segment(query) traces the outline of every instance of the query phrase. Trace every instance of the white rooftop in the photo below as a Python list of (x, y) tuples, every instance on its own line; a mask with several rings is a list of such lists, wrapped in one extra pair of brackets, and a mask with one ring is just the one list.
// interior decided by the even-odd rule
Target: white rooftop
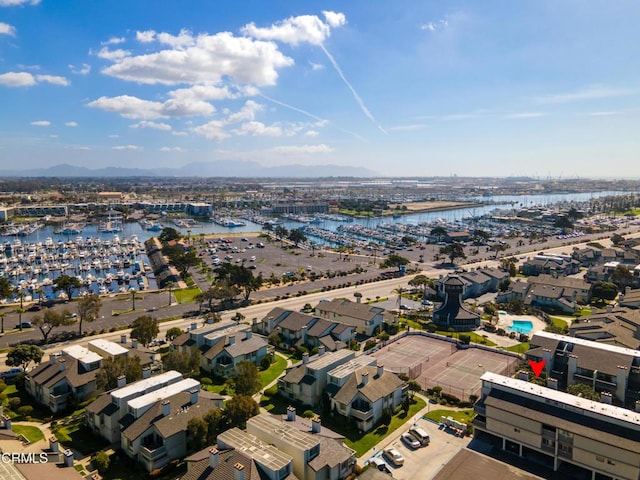
[(583, 414), (587, 415), (591, 414), (600, 415), (626, 423), (633, 424), (636, 428), (640, 427), (640, 413), (619, 407), (587, 399), (531, 383), (526, 381), (504, 376), (490, 372), (487, 372), (480, 377), (483, 382), (490, 382), (500, 389), (504, 387), (538, 397), (545, 399), (545, 402), (551, 401), (557, 404), (562, 404), (571, 407), (573, 411), (578, 411)]
[(96, 353), (91, 351), (85, 347), (78, 345), (73, 345), (63, 349), (62, 352), (67, 355), (85, 364), (88, 364), (101, 361), (103, 357)]
[(319, 440), (311, 434), (300, 430), (287, 424), (286, 422), (278, 420), (269, 414), (262, 413), (247, 420), (247, 425), (250, 425), (261, 431), (272, 435), (279, 438), (284, 442), (299, 448), (307, 450), (319, 444)]
[(200, 382), (192, 378), (188, 378), (180, 381), (133, 399), (128, 402), (128, 406), (133, 409), (136, 409), (150, 405), (158, 401), (172, 396), (178, 393), (191, 390), (195, 388), (200, 389)]
[[(331, 352), (327, 352), (321, 355), (317, 354), (310, 358), (307, 364), (307, 368), (316, 369), (316, 370), (324, 368), (333, 363), (347, 358), (355, 356), (355, 352), (351, 350), (345, 349), (341, 349), (336, 351)], [(293, 366), (297, 366), (301, 364), (300, 361)]]
[(182, 374), (176, 371), (171, 370), (161, 374), (145, 379), (140, 380), (131, 384), (111, 392), (112, 398), (126, 398), (136, 394), (136, 393), (142, 395), (153, 389), (153, 388), (166, 383), (176, 382), (182, 378)]
[(235, 427), (219, 434), (217, 438), (218, 442), (229, 446), (245, 454), (261, 464), (276, 472), (283, 468), (292, 462), (292, 457), (276, 448), (275, 446), (264, 443), (255, 436)]
[[(245, 324), (236, 324), (236, 322), (232, 322), (234, 324), (223, 329), (219, 329), (209, 333), (205, 334), (204, 338), (208, 340), (212, 340), (228, 335), (232, 335), (250, 330), (249, 326)], [(235, 340), (239, 340), (240, 336), (239, 338)], [(244, 336), (240, 337), (244, 338)]]
[(539, 331), (534, 334), (534, 337), (541, 337), (556, 340), (586, 347), (614, 353), (627, 355), (636, 357), (640, 357), (640, 350), (636, 350), (624, 347), (617, 346), (585, 339), (552, 333), (543, 331)]
[(328, 372), (328, 375), (337, 378), (343, 378), (350, 375), (354, 372), (360, 368), (364, 366), (377, 365), (377, 358), (367, 355), (361, 355), (354, 358), (345, 363), (338, 366)]
[(129, 350), (116, 343), (108, 340), (102, 339), (96, 339), (88, 342), (90, 346), (93, 346), (107, 353), (112, 356), (122, 355), (127, 353)]
[(231, 326), (236, 325), (236, 322), (229, 320), (225, 320), (220, 322), (209, 324), (205, 324), (204, 326), (188, 331), (192, 336), (196, 335), (205, 335), (208, 333), (216, 331), (227, 328)]

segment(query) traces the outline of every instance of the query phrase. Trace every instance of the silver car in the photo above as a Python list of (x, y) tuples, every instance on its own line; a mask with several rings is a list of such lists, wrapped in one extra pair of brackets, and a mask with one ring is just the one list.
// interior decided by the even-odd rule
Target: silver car
[(417, 449), (421, 447), (421, 444), (414, 436), (407, 432), (406, 432), (401, 435), (401, 440), (409, 447), (413, 449)]

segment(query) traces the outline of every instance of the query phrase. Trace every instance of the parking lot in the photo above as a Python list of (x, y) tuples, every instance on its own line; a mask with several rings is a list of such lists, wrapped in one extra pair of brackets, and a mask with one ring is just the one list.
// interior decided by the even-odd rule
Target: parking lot
[[(467, 446), (471, 439), (467, 437), (458, 437), (447, 431), (439, 428), (437, 424), (424, 419), (418, 419), (415, 424), (429, 434), (431, 439), (429, 445), (413, 450), (400, 440), (401, 434), (407, 431), (411, 425), (407, 424), (382, 442), (376, 449), (375, 457), (383, 458), (382, 449), (393, 448), (399, 451), (404, 458), (404, 465), (396, 467), (385, 459), (393, 478), (401, 480), (406, 479), (412, 479), (427, 480), (433, 477), (458, 451)], [(369, 459), (363, 459), (363, 463)]]

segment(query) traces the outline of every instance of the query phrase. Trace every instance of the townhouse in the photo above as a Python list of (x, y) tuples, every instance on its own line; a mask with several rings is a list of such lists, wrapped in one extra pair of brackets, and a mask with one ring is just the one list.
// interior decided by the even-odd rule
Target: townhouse
[(396, 321), (393, 315), (387, 312), (383, 308), (366, 304), (352, 302), (344, 298), (340, 298), (325, 302), (321, 302), (316, 306), (315, 313), (318, 317), (352, 326), (355, 328), (356, 333), (362, 334), (370, 337), (374, 335), (377, 328), (383, 329), (383, 323), (392, 324)]

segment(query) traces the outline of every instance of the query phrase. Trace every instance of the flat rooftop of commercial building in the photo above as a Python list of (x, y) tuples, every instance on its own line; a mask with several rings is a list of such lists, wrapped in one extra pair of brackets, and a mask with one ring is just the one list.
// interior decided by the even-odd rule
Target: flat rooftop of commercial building
[(358, 369), (364, 366), (377, 365), (378, 360), (374, 357), (367, 355), (361, 355), (354, 358), (341, 365), (338, 366), (328, 372), (328, 375), (337, 378), (343, 378), (351, 374)]
[(96, 353), (91, 351), (85, 347), (77, 345), (73, 345), (65, 348), (61, 351), (65, 354), (83, 363), (87, 364), (101, 361), (103, 357)]
[(260, 430), (278, 437), (287, 443), (294, 446), (299, 449), (307, 450), (319, 444), (319, 440), (310, 433), (300, 431), (296, 428), (289, 425), (285, 422), (277, 419), (268, 414), (261, 414), (251, 417), (246, 424), (251, 424)]
[[(351, 350), (346, 349), (342, 349), (332, 352), (328, 352), (321, 355), (318, 354), (309, 359), (307, 364), (307, 368), (318, 370), (324, 368), (333, 363), (342, 359), (345, 359), (356, 354)], [(295, 366), (301, 365), (298, 362)]]
[(140, 380), (131, 384), (111, 392), (111, 396), (114, 398), (126, 398), (137, 393), (143, 394), (147, 390), (169, 382), (176, 382), (182, 378), (182, 374), (176, 371), (171, 370), (149, 378)]
[(116, 343), (108, 340), (102, 339), (96, 339), (88, 342), (90, 346), (93, 346), (107, 353), (112, 356), (122, 355), (127, 353), (129, 350)]
[(188, 378), (175, 383), (133, 399), (128, 402), (128, 406), (133, 409), (137, 409), (151, 404), (174, 395), (181, 392), (188, 391), (195, 388), (200, 389), (200, 382), (194, 379)]
[(640, 428), (640, 413), (630, 410), (600, 402), (590, 400), (567, 393), (544, 387), (525, 381), (496, 374), (491, 372), (487, 372), (480, 377), (483, 382), (491, 382), (496, 388), (505, 390), (508, 389), (541, 398), (546, 402), (550, 402), (554, 405), (559, 407), (566, 406), (572, 411), (581, 413), (583, 415), (599, 415), (608, 417), (609, 421), (615, 419), (617, 424), (624, 423), (631, 424), (636, 428)]
[(292, 457), (281, 451), (274, 446), (264, 443), (255, 436), (235, 427), (217, 435), (218, 442), (228, 445), (252, 458), (257, 462), (276, 472), (287, 465), (292, 461)]

